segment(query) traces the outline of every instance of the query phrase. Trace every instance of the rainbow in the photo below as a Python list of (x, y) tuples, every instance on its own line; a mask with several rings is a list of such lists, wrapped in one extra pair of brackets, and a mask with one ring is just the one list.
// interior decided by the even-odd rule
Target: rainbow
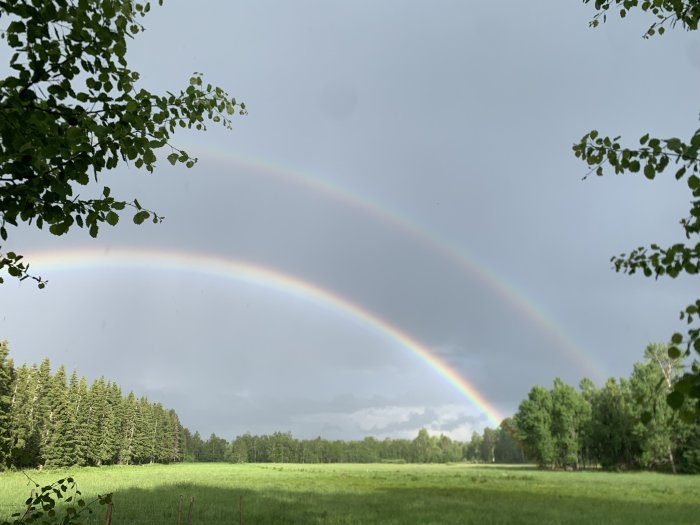
[(474, 276), (522, 316), (544, 333), (564, 353), (589, 376), (602, 383), (608, 375), (603, 366), (593, 361), (586, 351), (564, 332), (538, 304), (515, 285), (467, 252), (456, 247), (448, 240), (420, 225), (400, 213), (365, 196), (320, 177), (258, 159), (247, 158), (239, 155), (224, 154), (198, 145), (196, 149), (198, 153), (229, 166), (252, 170), (259, 174), (308, 190), (341, 203), (395, 229), (409, 238), (413, 239), (469, 275)]
[(32, 273), (40, 275), (49, 271), (101, 268), (161, 270), (170, 270), (202, 274), (219, 278), (232, 279), (252, 285), (272, 289), (303, 300), (309, 300), (333, 309), (358, 321), (390, 341), (408, 350), (441, 376), (458, 391), (481, 413), (487, 418), (490, 425), (497, 427), (503, 419), (502, 415), (465, 379), (449, 367), (426, 347), (408, 334), (366, 309), (328, 290), (294, 276), (270, 268), (240, 260), (209, 255), (196, 255), (175, 251), (139, 249), (112, 249), (108, 251), (81, 249), (61, 251), (27, 253), (24, 258), (31, 263)]

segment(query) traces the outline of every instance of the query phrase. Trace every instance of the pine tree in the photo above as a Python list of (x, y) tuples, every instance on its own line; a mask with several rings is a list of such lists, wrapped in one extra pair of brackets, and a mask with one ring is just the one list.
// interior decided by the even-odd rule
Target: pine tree
[(181, 437), (183, 434), (183, 429), (176, 412), (172, 409), (168, 410), (170, 448), (171, 454), (169, 460), (171, 462), (179, 462), (183, 460), (183, 450)]
[(23, 365), (16, 370), (15, 384), (13, 391), (10, 427), (12, 436), (12, 465), (17, 468), (29, 468), (40, 464), (41, 454), (40, 450), (41, 438), (39, 427), (36, 420), (36, 394), (38, 370), (36, 366), (30, 367)]
[(11, 462), (12, 437), (11, 430), (11, 411), (13, 398), (14, 380), (14, 369), (12, 361), (9, 358), (9, 350), (8, 341), (0, 341), (0, 469), (10, 466)]
[(80, 449), (80, 440), (78, 415), (84, 403), (84, 396), (80, 390), (80, 382), (76, 370), (73, 371), (68, 382), (67, 393), (67, 405), (66, 430), (63, 437), (63, 454), (68, 462), (67, 465), (76, 465), (81, 466), (85, 464), (84, 458)]
[(40, 460), (40, 464), (46, 464), (45, 457), (51, 435), (51, 428), (52, 410), (50, 398), (52, 387), (52, 382), (51, 367), (49, 359), (45, 357), (40, 364), (36, 373), (35, 378), (32, 418), (40, 437), (39, 448)]
[(150, 462), (154, 451), (154, 431), (156, 427), (153, 415), (153, 409), (146, 397), (141, 397), (136, 401), (135, 426), (135, 430), (132, 441), (132, 463), (142, 464)]
[(100, 418), (99, 443), (99, 459), (98, 464), (115, 464), (119, 462), (123, 433), (122, 424), (124, 415), (123, 408), (123, 399), (121, 390), (116, 383), (108, 382), (105, 386), (105, 394), (106, 402), (102, 409), (103, 411)]
[(50, 408), (48, 420), (48, 437), (44, 453), (45, 466), (54, 468), (73, 464), (74, 443), (69, 433), (71, 425), (68, 390), (66, 382), (65, 368), (62, 364), (51, 379), (51, 386), (48, 395), (48, 403)]
[(122, 401), (120, 406), (121, 418), (121, 439), (118, 457), (119, 464), (131, 464), (135, 458), (134, 449), (134, 439), (138, 424), (137, 417), (138, 410), (136, 397), (133, 392), (130, 392)]

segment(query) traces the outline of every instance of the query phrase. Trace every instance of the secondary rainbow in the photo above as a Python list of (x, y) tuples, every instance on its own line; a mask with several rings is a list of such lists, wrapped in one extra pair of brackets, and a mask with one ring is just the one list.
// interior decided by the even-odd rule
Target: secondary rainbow
[(253, 170), (257, 174), (261, 174), (322, 195), (363, 213), (415, 240), (469, 275), (474, 276), (520, 314), (550, 338), (565, 353), (592, 378), (602, 382), (607, 376), (603, 366), (593, 361), (586, 351), (577, 344), (570, 335), (563, 331), (539, 305), (523, 291), (463, 249), (455, 247), (453, 243), (398, 212), (385, 205), (374, 201), (368, 196), (359, 194), (350, 189), (331, 182), (325, 178), (259, 159), (248, 158), (237, 154), (226, 154), (201, 145), (193, 146), (193, 152), (231, 166)]
[(456, 389), (487, 418), (490, 425), (498, 426), (504, 417), (469, 382), (449, 367), (425, 346), (405, 332), (394, 326), (377, 315), (329, 290), (320, 287), (313, 283), (271, 268), (237, 259), (226, 258), (212, 255), (194, 255), (186, 252), (139, 249), (112, 249), (107, 252), (96, 250), (74, 250), (26, 253), (25, 260), (29, 262), (33, 273), (47, 277), (46, 273), (60, 270), (99, 269), (142, 269), (156, 271), (170, 270), (201, 274), (234, 280), (279, 291), (303, 300), (312, 301), (331, 308), (360, 322), (392, 342), (408, 350), (441, 376)]

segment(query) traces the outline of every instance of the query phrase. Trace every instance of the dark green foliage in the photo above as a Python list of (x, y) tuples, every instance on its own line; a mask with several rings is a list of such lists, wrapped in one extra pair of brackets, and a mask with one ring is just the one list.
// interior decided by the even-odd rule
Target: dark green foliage
[(75, 464), (74, 457), (75, 434), (71, 431), (71, 416), (65, 369), (62, 364), (51, 379), (51, 386), (48, 394), (49, 404), (47, 431), (47, 438), (43, 453), (45, 465), (50, 468)]
[(623, 378), (619, 382), (611, 378), (606, 383), (604, 387), (597, 392), (593, 399), (591, 425), (589, 432), (591, 453), (604, 468), (624, 470), (637, 467), (637, 459), (641, 452), (639, 443), (634, 434), (634, 427), (637, 421), (634, 416), (634, 404), (630, 394), (628, 382)]
[(551, 393), (543, 387), (535, 386), (530, 391), (526, 400), (522, 401), (514, 418), (519, 437), (527, 458), (535, 462), (541, 467), (554, 466), (556, 457), (554, 439), (552, 435), (552, 400)]
[[(38, 367), (22, 365), (18, 370), (12, 389), (11, 403), (7, 423), (0, 427), (7, 435), (5, 453), (7, 464), (16, 468), (79, 466), (95, 466), (119, 463), (167, 463), (182, 460), (180, 439), (183, 429), (175, 412), (165, 410), (161, 404), (151, 404), (144, 398), (137, 400), (132, 392), (124, 399), (118, 386), (99, 377), (89, 388), (86, 379), (73, 372), (68, 380), (63, 365), (52, 376), (48, 359)], [(0, 349), (8, 349), (4, 343)]]
[[(672, 170), (677, 180), (685, 180), (692, 197), (689, 214), (679, 221), (688, 240), (700, 233), (700, 128), (685, 140), (677, 137), (655, 138), (646, 133), (639, 140), (639, 147), (623, 147), (619, 137), (601, 136), (597, 130), (592, 130), (573, 146), (574, 153), (590, 167), (589, 173), (604, 174), (606, 164), (616, 174), (641, 174), (651, 180), (668, 169)], [(700, 270), (700, 243), (678, 243), (665, 247), (653, 243), (648, 247), (639, 247), (626, 254), (611, 258), (616, 271), (631, 274), (639, 271), (648, 277), (668, 276), (674, 278), (683, 273), (695, 276)], [(697, 30), (700, 17), (700, 0), (595, 0), (594, 5), (598, 11), (590, 25), (596, 26), (606, 19), (606, 13), (615, 6), (623, 18), (632, 8), (639, 8), (654, 15), (656, 20), (647, 31), (646, 37), (663, 33), (666, 27), (678, 24), (688, 30)], [(675, 359), (682, 356), (695, 358), (686, 371), (672, 386), (666, 397), (667, 403), (686, 421), (700, 420), (700, 363), (696, 360), (700, 353), (700, 327), (694, 326), (688, 328), (686, 337), (678, 333), (672, 335), (668, 356)], [(700, 299), (681, 311), (680, 317), (690, 325), (700, 314)]]
[(666, 396), (681, 375), (681, 365), (677, 358), (669, 358), (668, 345), (654, 344), (647, 346), (644, 363), (635, 363), (630, 379), (610, 379), (598, 390), (588, 378), (581, 381), (579, 391), (557, 379), (550, 391), (538, 386), (533, 387), (528, 396), (521, 404), (514, 418), (516, 436), (522, 440), (526, 457), (542, 467), (566, 468), (595, 467), (618, 470), (643, 469), (678, 472), (700, 472), (700, 435), (699, 424), (686, 422), (665, 402)]
[(519, 440), (517, 434), (514, 420), (511, 418), (506, 418), (501, 423), (497, 432), (497, 441), (494, 450), (494, 459), (495, 463), (506, 464), (519, 464), (525, 462), (525, 457)]
[(552, 400), (552, 416), (551, 427), (555, 450), (555, 462), (559, 465), (567, 468), (578, 469), (583, 460), (582, 453), (586, 426), (590, 423), (591, 407), (584, 397), (571, 386), (556, 378), (551, 392)]
[(476, 462), (480, 461), (481, 443), (482, 439), (481, 435), (477, 432), (473, 432), (470, 441), (464, 445), (463, 450), (463, 457), (468, 461), (472, 462)]
[(495, 460), (495, 449), (497, 442), (497, 431), (487, 427), (484, 430), (480, 445), (480, 460), (484, 463), (493, 463)]
[(70, 477), (58, 480), (50, 485), (42, 486), (30, 479), (36, 490), (32, 494), (24, 503), (23, 509), (13, 514), (11, 522), (5, 521), (1, 525), (19, 525), (29, 523), (40, 523), (44, 525), (80, 525), (83, 515), (92, 513), (94, 504), (106, 505), (112, 503), (112, 494), (99, 495), (94, 500), (87, 502), (83, 499), (74, 479)]
[[(62, 235), (76, 225), (95, 237), (101, 224), (117, 225), (120, 211), (128, 207), (134, 211), (133, 222), (139, 225), (150, 218), (155, 224), (163, 218), (141, 206), (137, 199), (123, 200), (112, 196), (109, 187), (99, 185), (99, 175), (124, 163), (153, 172), (157, 162), (156, 152), (166, 148), (168, 162), (192, 167), (197, 160), (171, 144), (170, 139), (176, 128), (206, 129), (205, 119), (230, 127), (232, 115), (245, 113), (245, 107), (220, 88), (203, 83), (201, 74), (194, 73), (187, 87), (177, 93), (155, 94), (137, 86), (140, 74), (129, 69), (126, 58), (128, 42), (144, 29), (138, 20), (150, 10), (150, 4), (124, 0), (81, 1), (57, 0), (46, 2), (20, 0), (0, 3), (0, 18), (3, 22), (2, 36), (9, 60), (10, 74), (0, 81), (0, 242), (8, 240), (8, 227), (24, 222), (48, 229), (53, 235)], [(28, 266), (17, 253), (0, 251), (0, 267), (13, 277), (26, 278)], [(88, 186), (92, 183), (97, 186), (74, 196), (77, 186)], [(33, 276), (42, 288), (43, 280)]]
[(15, 390), (15, 374), (12, 362), (9, 359), (9, 350), (7, 341), (0, 341), (0, 469), (10, 465), (11, 461), (12, 438), (11, 433), (11, 411), (14, 399), (13, 394)]
[[(634, 8), (640, 8), (645, 12), (651, 13), (657, 20), (649, 28), (644, 36), (648, 38), (656, 34), (663, 35), (667, 26), (674, 26), (680, 23), (686, 30), (697, 30), (700, 17), (700, 2), (694, 0), (593, 0), (595, 7), (598, 11), (591, 23), (591, 27), (597, 27), (601, 21), (605, 22), (609, 11), (612, 7), (616, 7), (621, 18), (625, 18), (630, 10)], [(583, 0), (584, 3), (590, 3), (592, 0)]]
[(484, 463), (493, 463), (498, 447), (502, 447), (502, 461), (523, 462), (523, 455), (518, 442), (502, 437), (503, 432), (512, 432), (503, 426), (498, 429), (484, 428), (484, 438), (476, 432), (475, 456), (470, 455), (468, 451), (472, 445), (453, 440), (445, 435), (432, 435), (425, 429), (421, 429), (413, 440), (387, 438), (382, 441), (372, 437), (352, 441), (330, 440), (319, 438), (311, 440), (298, 440), (289, 433), (278, 432), (261, 436), (246, 434), (237, 437), (228, 445), (224, 454), (215, 455), (223, 441), (214, 434), (205, 443), (197, 434), (189, 437), (190, 444), (195, 450), (190, 457), (197, 461), (226, 461), (236, 463), (432, 463), (451, 463), (465, 460)]

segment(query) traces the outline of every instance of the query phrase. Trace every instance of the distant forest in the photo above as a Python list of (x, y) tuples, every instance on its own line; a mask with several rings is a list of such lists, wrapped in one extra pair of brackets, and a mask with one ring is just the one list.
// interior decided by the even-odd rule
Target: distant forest
[(534, 386), (513, 418), (507, 418), (496, 428), (473, 434), (469, 442), (461, 442), (421, 429), (415, 439), (378, 439), (371, 437), (355, 441), (295, 438), (289, 433), (277, 432), (270, 435), (241, 435), (230, 441), (212, 434), (207, 440), (183, 427), (176, 412), (130, 392), (125, 396), (118, 385), (101, 377), (90, 384), (74, 371), (68, 376), (62, 364), (53, 374), (48, 358), (37, 365), (14, 367), (6, 341), (0, 343), (0, 467), (22, 468), (187, 462), (285, 463), (380, 462), (435, 463), (446, 462), (516, 463), (533, 462), (544, 468), (656, 469), (683, 472), (700, 472), (700, 423), (682, 421), (667, 406), (663, 397), (673, 376), (673, 364), (663, 359), (663, 346), (649, 346), (645, 363), (636, 363), (630, 379), (610, 380), (599, 390), (586, 378), (577, 390), (556, 378), (551, 389)]

